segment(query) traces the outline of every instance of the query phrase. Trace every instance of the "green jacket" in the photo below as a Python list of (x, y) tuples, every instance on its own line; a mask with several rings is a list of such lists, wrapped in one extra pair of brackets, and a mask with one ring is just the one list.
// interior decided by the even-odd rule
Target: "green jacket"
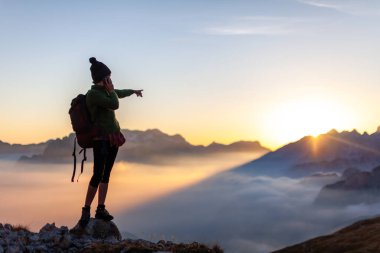
[(123, 90), (114, 89), (114, 91), (108, 93), (104, 87), (95, 84), (91, 86), (91, 88), (86, 95), (86, 104), (90, 112), (91, 118), (94, 123), (102, 128), (104, 132), (102, 133), (107, 134), (114, 133), (120, 131), (120, 127), (118, 122), (115, 116), (115, 112), (113, 112), (119, 108), (119, 103), (118, 98), (123, 98), (130, 95), (134, 94), (134, 90), (128, 89), (121, 89)]

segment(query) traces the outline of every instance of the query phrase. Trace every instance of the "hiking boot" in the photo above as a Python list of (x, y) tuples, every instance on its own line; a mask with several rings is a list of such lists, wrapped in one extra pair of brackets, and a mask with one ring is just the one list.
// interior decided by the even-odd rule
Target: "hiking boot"
[(112, 215), (111, 216), (107, 210), (106, 210), (104, 205), (99, 205), (97, 208), (95, 216), (96, 219), (100, 219), (106, 221), (111, 221), (114, 217)]
[(80, 219), (78, 223), (80, 224), (80, 226), (84, 227), (89, 223), (90, 217), (90, 207), (82, 207), (82, 214)]

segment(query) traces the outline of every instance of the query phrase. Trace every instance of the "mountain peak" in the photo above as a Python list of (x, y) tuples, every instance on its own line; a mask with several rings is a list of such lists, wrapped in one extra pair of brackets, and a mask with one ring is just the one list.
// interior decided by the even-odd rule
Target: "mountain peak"
[(331, 130), (326, 133), (326, 134), (331, 135), (335, 135), (340, 133), (335, 129), (331, 129)]
[(350, 132), (354, 134), (360, 135), (360, 133), (355, 129), (354, 129)]
[(147, 129), (146, 131), (147, 133), (158, 134), (164, 134), (162, 131), (156, 128), (152, 128), (154, 129)]

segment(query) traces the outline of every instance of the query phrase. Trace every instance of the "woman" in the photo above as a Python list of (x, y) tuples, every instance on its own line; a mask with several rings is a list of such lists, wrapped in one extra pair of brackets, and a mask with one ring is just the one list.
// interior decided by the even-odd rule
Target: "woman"
[(85, 226), (88, 224), (90, 217), (90, 206), (98, 190), (98, 206), (96, 211), (95, 218), (109, 221), (114, 218), (105, 208), (105, 201), (107, 193), (110, 174), (119, 148), (125, 141), (124, 137), (120, 131), (120, 127), (115, 115), (114, 111), (118, 109), (119, 105), (118, 98), (123, 98), (135, 94), (142, 98), (142, 90), (137, 90), (125, 89), (119, 90), (114, 88), (110, 77), (111, 73), (110, 69), (104, 64), (91, 57), (89, 60), (91, 64), (90, 70), (94, 85), (92, 85), (90, 90), (86, 93), (86, 103), (90, 113), (92, 121), (98, 126), (101, 131), (94, 141), (93, 153), (94, 159), (93, 175), (89, 183), (84, 206), (82, 209), (82, 214), (79, 221), (80, 225)]

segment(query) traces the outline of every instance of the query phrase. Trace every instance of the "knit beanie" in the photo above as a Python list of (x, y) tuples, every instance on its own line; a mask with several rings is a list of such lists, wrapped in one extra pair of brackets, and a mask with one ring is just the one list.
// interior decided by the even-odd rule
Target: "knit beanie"
[(97, 61), (95, 57), (90, 57), (89, 60), (91, 64), (90, 70), (93, 81), (93, 83), (97, 83), (104, 79), (107, 76), (111, 74), (111, 70), (104, 64), (101, 62)]

